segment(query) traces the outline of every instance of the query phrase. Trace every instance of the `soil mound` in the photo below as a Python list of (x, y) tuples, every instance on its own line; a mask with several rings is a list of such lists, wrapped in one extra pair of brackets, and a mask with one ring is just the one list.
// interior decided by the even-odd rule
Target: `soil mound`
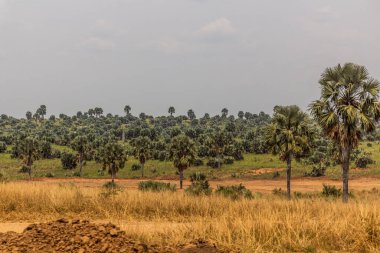
[(90, 252), (129, 252), (172, 253), (176, 252), (181, 253), (223, 253), (232, 251), (219, 249), (212, 243), (202, 240), (198, 240), (185, 245), (180, 245), (177, 247), (159, 247), (155, 245), (147, 245), (130, 238), (116, 226), (112, 224), (95, 224), (85, 220), (71, 220), (62, 219), (52, 222), (30, 225), (20, 234), (14, 232), (0, 233), (0, 252), (75, 252), (79, 253)]

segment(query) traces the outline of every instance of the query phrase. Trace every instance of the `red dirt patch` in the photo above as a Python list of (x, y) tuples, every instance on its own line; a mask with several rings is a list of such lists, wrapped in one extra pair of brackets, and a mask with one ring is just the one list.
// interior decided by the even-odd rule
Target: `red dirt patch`
[(185, 245), (160, 247), (156, 245), (147, 245), (130, 238), (116, 226), (110, 223), (106, 224), (97, 224), (87, 221), (75, 220), (69, 221), (65, 219), (61, 219), (53, 222), (29, 225), (21, 234), (13, 232), (4, 233), (0, 233), (0, 252), (76, 252), (80, 253), (89, 252), (153, 252), (159, 253), (163, 252), (194, 253), (223, 253), (232, 251), (218, 248), (215, 244), (202, 240), (197, 240)]

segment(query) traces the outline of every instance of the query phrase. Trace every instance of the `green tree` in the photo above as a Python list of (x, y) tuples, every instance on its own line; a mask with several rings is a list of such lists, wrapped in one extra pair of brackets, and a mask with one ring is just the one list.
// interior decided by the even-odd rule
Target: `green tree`
[(312, 102), (309, 107), (312, 115), (322, 128), (327, 136), (333, 140), (339, 148), (339, 152), (342, 170), (343, 188), (343, 202), (348, 202), (348, 194), (349, 196), (348, 184), (349, 164), (352, 150), (357, 147), (363, 132), (367, 133), (372, 132), (376, 129), (375, 123), (379, 120), (380, 114), (380, 106), (378, 98), (379, 88), (379, 81), (370, 77), (366, 68), (362, 66), (351, 63), (347, 63), (342, 66), (340, 64), (334, 67), (326, 69), (321, 76), (319, 83), (321, 87), (321, 94), (320, 99)]
[(47, 109), (45, 105), (42, 105), (37, 109), (36, 114), (37, 114), (43, 119), (47, 112)]
[(313, 134), (307, 115), (303, 112), (302, 112), (298, 106), (293, 105), (291, 106), (276, 106), (274, 109), (274, 113), (272, 121), (266, 128), (266, 132), (265, 134), (268, 146), (273, 154), (279, 154), (281, 160), (286, 161), (287, 165), (287, 193), (289, 200), (291, 197), (291, 179), (292, 159), (302, 157), (311, 149), (309, 144), (313, 138)]
[(238, 113), (238, 117), (239, 119), (243, 119), (244, 117), (244, 112), (243, 111), (239, 111)]
[(139, 160), (141, 167), (141, 176), (144, 177), (144, 166), (147, 160), (149, 159), (150, 155), (150, 148), (151, 142), (149, 138), (145, 136), (143, 137), (140, 136), (140, 137), (134, 140), (134, 154), (137, 160), (138, 159)]
[(194, 160), (196, 155), (195, 144), (190, 138), (185, 135), (181, 134), (173, 138), (170, 144), (168, 153), (169, 155), (169, 159), (173, 161), (174, 167), (177, 168), (179, 174), (180, 184), (180, 189), (184, 188), (183, 187), (183, 181), (184, 177), (183, 174), (185, 170), (189, 167)]
[(26, 137), (25, 139), (21, 140), (20, 145), (20, 155), (23, 160), (25, 165), (28, 169), (29, 180), (30, 179), (31, 181), (32, 175), (31, 177), (32, 166), (34, 161), (39, 159), (41, 154), (40, 149), (39, 141), (37, 139), (30, 137)]
[(125, 166), (126, 158), (124, 147), (120, 144), (116, 142), (109, 142), (104, 146), (100, 148), (98, 156), (99, 156), (99, 161), (103, 164), (103, 168), (104, 170), (108, 169), (108, 173), (110, 174), (112, 179), (112, 183), (114, 183), (114, 180), (118, 171)]
[(82, 176), (83, 161), (85, 160), (86, 154), (87, 153), (90, 151), (90, 146), (88, 142), (88, 138), (85, 136), (83, 135), (75, 137), (72, 141), (71, 144), (72, 149), (76, 151), (78, 153), (79, 167), (79, 175)]
[(175, 112), (175, 108), (172, 106), (170, 106), (168, 110), (168, 114), (169, 112), (170, 116), (174, 116), (173, 115)]

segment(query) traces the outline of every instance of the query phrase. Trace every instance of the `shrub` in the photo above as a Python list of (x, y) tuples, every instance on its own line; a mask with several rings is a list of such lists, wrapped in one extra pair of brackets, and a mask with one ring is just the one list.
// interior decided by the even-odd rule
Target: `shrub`
[(221, 195), (225, 197), (231, 198), (233, 200), (241, 199), (242, 198), (251, 199), (254, 197), (253, 196), (252, 192), (243, 185), (241, 184), (237, 185), (227, 186), (220, 186), (220, 184), (217, 188), (216, 193)]
[(374, 163), (374, 161), (371, 157), (371, 153), (367, 152), (364, 152), (363, 154), (359, 156), (355, 162), (356, 167), (361, 168), (367, 168), (368, 165)]
[(29, 167), (25, 165), (21, 165), (23, 166), (19, 169), (18, 173), (28, 173), (29, 171)]
[(176, 185), (174, 184), (161, 182), (153, 181), (140, 181), (138, 185), (138, 189), (142, 191), (151, 191), (155, 192), (168, 191), (172, 191), (172, 192), (176, 191)]
[[(212, 168), (218, 168), (218, 160), (217, 158), (213, 158), (211, 159), (207, 162), (207, 166), (211, 167)], [(223, 163), (222, 161), (221, 161), (220, 162), (221, 167)]]
[(317, 177), (325, 176), (326, 167), (325, 165), (320, 163), (320, 164), (316, 166), (317, 165), (314, 165), (312, 170), (310, 171), (312, 172), (306, 172), (305, 171), (304, 176)]
[(77, 164), (77, 159), (75, 155), (71, 153), (64, 152), (61, 156), (61, 162), (63, 169), (67, 170), (71, 170), (76, 168)]
[(370, 143), (367, 143), (367, 147), (372, 147), (373, 146), (372, 143), (368, 142)]
[(234, 158), (232, 157), (227, 157), (223, 159), (223, 163), (226, 164), (233, 164), (234, 162)]
[(50, 172), (46, 173), (45, 177), (49, 178), (53, 178), (54, 176), (54, 174)]
[(75, 177), (81, 177), (81, 176), (80, 172), (74, 172), (73, 175)]
[(46, 141), (43, 141), (41, 144), (41, 154), (42, 158), (47, 159), (53, 158), (52, 157), (52, 150), (51, 143)]
[(202, 159), (198, 159), (200, 158), (196, 159), (195, 159), (193, 163), (194, 166), (202, 166), (204, 164)]
[(1, 141), (0, 142), (0, 153), (2, 153), (6, 152), (7, 148), (7, 146), (5, 142)]
[(209, 185), (206, 175), (202, 173), (194, 173), (190, 175), (190, 177), (191, 185), (186, 189), (186, 193), (193, 195), (199, 196), (200, 195), (210, 195), (212, 192), (212, 190)]
[(132, 171), (136, 171), (141, 170), (141, 165), (139, 164), (132, 164), (131, 169)]
[(107, 183), (103, 184), (103, 188), (108, 189), (114, 189), (118, 187), (118, 185), (114, 182), (105, 182)]
[(165, 161), (167, 156), (166, 152), (164, 151), (160, 151), (158, 154), (158, 160), (161, 161)]
[(281, 196), (285, 196), (288, 194), (281, 189), (283, 188), (275, 188), (272, 190), (272, 194), (274, 195)]
[(323, 186), (322, 195), (326, 197), (339, 197), (343, 194), (342, 193), (341, 189), (333, 185), (329, 185), (323, 184)]

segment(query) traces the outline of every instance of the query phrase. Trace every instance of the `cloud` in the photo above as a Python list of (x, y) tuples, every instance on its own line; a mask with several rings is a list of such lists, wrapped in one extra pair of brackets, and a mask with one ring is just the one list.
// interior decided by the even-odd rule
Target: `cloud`
[(80, 46), (91, 49), (104, 51), (107, 50), (111, 50), (115, 48), (116, 46), (114, 42), (108, 39), (103, 38), (99, 37), (90, 37), (86, 38), (80, 42)]
[(222, 17), (215, 20), (206, 24), (199, 29), (195, 34), (198, 36), (205, 37), (227, 37), (235, 33), (237, 31), (236, 30), (232, 23), (229, 19), (225, 18)]

